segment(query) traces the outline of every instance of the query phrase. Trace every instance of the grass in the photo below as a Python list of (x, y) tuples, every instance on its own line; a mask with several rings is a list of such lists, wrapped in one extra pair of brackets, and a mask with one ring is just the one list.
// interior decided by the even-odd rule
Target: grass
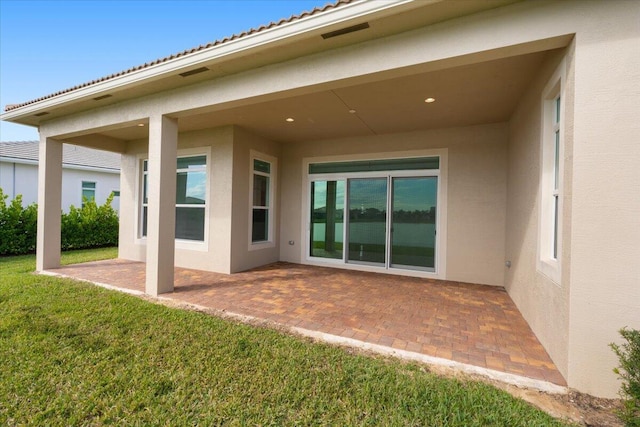
[[(438, 377), (418, 365), (352, 354), (342, 349), (289, 336), (276, 331), (238, 324), (199, 313), (157, 305), (136, 297), (65, 279), (29, 274), (35, 267), (34, 256), (0, 257), (0, 425), (197, 425), (410, 425), (433, 426), (554, 426), (563, 424), (520, 400), (485, 384)], [(116, 256), (113, 249), (63, 253), (64, 264)]]

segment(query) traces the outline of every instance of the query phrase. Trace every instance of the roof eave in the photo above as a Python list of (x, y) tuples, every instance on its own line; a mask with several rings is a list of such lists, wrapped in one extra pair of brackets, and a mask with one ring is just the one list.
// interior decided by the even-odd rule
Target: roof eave
[(33, 115), (72, 104), (76, 101), (86, 100), (117, 89), (128, 88), (181, 72), (203, 63), (222, 62), (244, 54), (250, 49), (255, 53), (284, 41), (295, 42), (297, 38), (302, 38), (312, 32), (320, 32), (326, 27), (385, 12), (393, 7), (394, 11), (411, 9), (415, 7), (424, 7), (426, 3), (438, 3), (443, 0), (392, 0), (370, 1), (363, 0), (352, 3), (295, 21), (287, 23), (233, 40), (196, 52), (119, 76), (27, 105), (0, 114), (0, 120), (34, 126)]

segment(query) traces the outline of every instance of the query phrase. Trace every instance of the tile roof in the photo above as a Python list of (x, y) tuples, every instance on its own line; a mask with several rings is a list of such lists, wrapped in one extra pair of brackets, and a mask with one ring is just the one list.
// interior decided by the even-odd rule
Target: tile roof
[(181, 57), (189, 55), (235, 40), (299, 20), (351, 3), (357, 0), (337, 0), (321, 7), (317, 7), (310, 11), (305, 11), (299, 14), (255, 28), (196, 47), (147, 63), (85, 83), (38, 98), (27, 102), (16, 104), (7, 104), (4, 110), (7, 112), (67, 93), (128, 74)]
[[(90, 167), (112, 170), (120, 170), (120, 166), (121, 154), (109, 152), (75, 145), (63, 144), (63, 165), (68, 165)], [(24, 160), (38, 161), (39, 141), (12, 141), (8, 142), (0, 142), (0, 157)]]

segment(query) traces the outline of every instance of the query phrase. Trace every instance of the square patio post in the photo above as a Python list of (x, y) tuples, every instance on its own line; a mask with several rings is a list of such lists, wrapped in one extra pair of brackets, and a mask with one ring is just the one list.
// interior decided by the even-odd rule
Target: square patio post
[(162, 116), (152, 116), (149, 123), (148, 190), (147, 234), (146, 281), (145, 293), (154, 296), (173, 291), (174, 279), (175, 221), (176, 168), (178, 129), (177, 122), (170, 118)]
[(59, 141), (41, 135), (39, 145), (38, 188), (37, 239), (36, 254), (36, 271), (42, 271), (52, 268), (60, 267), (61, 235), (61, 206), (62, 184), (62, 156), (63, 144)]

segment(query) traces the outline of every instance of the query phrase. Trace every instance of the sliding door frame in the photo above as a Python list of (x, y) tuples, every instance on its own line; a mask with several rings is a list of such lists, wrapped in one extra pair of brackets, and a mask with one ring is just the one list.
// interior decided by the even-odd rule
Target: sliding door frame
[[(370, 271), (412, 276), (445, 279), (446, 275), (447, 171), (447, 149), (442, 149), (391, 153), (365, 156), (337, 156), (309, 158), (303, 159), (302, 214), (301, 255), (303, 263), (366, 271)], [(407, 177), (437, 177), (436, 207), (437, 211), (435, 227), (436, 232), (435, 241), (435, 250), (434, 271), (419, 269), (392, 267), (390, 258), (391, 250), (391, 236), (390, 229), (391, 225), (392, 185), (393, 178), (404, 178)], [(387, 178), (387, 190), (385, 236), (385, 262), (384, 266), (371, 263), (348, 261), (349, 197), (349, 189), (348, 180), (359, 178)], [(316, 181), (344, 181), (345, 188), (342, 239), (342, 258), (335, 259), (311, 256), (310, 242), (311, 238), (311, 183)], [(439, 169), (395, 170), (387, 171), (309, 174), (309, 165), (322, 163), (396, 159), (410, 159), (417, 157), (439, 157)]]

